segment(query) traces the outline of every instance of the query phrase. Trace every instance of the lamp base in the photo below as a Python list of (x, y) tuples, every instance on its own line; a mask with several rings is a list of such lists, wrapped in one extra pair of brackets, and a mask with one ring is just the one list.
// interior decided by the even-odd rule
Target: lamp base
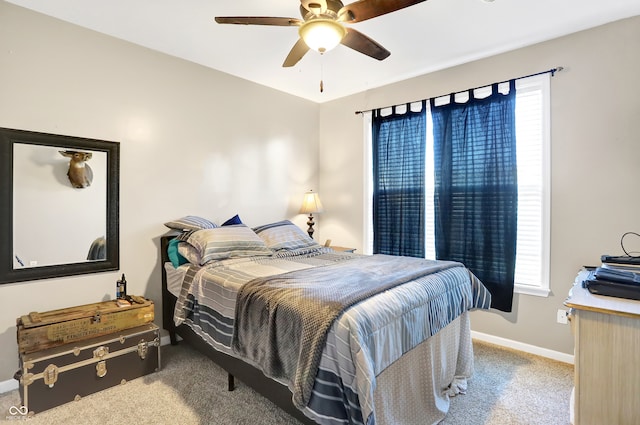
[(313, 238), (314, 228), (313, 230), (314, 223), (312, 214), (310, 214), (308, 218), (310, 219), (307, 222), (308, 227), (307, 232), (309, 236), (309, 237)]

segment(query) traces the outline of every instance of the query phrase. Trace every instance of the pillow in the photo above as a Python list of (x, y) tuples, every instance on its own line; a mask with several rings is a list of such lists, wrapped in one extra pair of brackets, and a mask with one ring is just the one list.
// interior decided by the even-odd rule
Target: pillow
[(174, 238), (180, 241), (186, 242), (193, 232), (197, 231), (195, 230), (186, 230), (188, 231), (184, 231)]
[(178, 244), (178, 253), (190, 263), (196, 265), (200, 265), (201, 261), (201, 257), (197, 249), (188, 243), (181, 240)]
[(218, 227), (216, 224), (202, 217), (194, 216), (189, 215), (176, 220), (170, 221), (163, 224), (167, 227), (171, 229), (182, 230), (192, 230), (209, 229)]
[(187, 258), (181, 255), (178, 248), (180, 241), (179, 239), (175, 238), (169, 241), (167, 251), (169, 260), (170, 260), (174, 268), (178, 268), (179, 266), (188, 262)]
[(301, 229), (288, 220), (282, 221), (261, 226), (254, 228), (255, 233), (264, 241), (267, 247), (275, 251), (282, 250), (291, 250), (312, 247), (320, 247), (320, 245)]
[(243, 224), (240, 218), (239, 219), (239, 215), (236, 214), (235, 216), (229, 219), (222, 224), (222, 226), (235, 225)]
[(244, 225), (229, 225), (212, 229), (204, 229), (192, 233), (187, 242), (197, 250), (201, 257), (200, 264), (204, 265), (211, 261), (235, 257), (264, 256), (269, 256), (273, 254), (271, 250), (265, 245), (264, 241), (253, 232), (253, 230)]

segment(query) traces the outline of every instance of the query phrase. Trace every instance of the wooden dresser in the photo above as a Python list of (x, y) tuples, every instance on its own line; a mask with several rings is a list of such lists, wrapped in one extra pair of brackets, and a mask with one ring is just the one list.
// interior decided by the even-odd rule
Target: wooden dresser
[(574, 425), (601, 425), (605, 424), (628, 425), (640, 425), (640, 301), (591, 294), (581, 284), (580, 274), (576, 285), (570, 290), (569, 295), (564, 304), (571, 309), (570, 316), (575, 341), (574, 416)]

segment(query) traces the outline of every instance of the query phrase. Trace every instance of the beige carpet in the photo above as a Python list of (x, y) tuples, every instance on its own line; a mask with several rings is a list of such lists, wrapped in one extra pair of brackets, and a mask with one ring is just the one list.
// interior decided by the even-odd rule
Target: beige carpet
[(573, 384), (573, 365), (555, 361), (518, 351), (506, 349), (489, 344), (474, 341), (475, 367), (475, 374), (469, 382), (469, 387), (466, 395), (456, 397), (452, 399), (450, 411), (441, 425), (478, 425), (485, 424), (508, 425), (569, 425), (569, 401)]
[[(234, 392), (227, 392), (227, 375), (207, 358), (185, 345), (162, 347), (162, 370), (156, 373), (38, 414), (28, 420), (29, 424), (101, 425), (114, 424), (154, 424), (277, 425), (299, 425), (297, 421), (238, 381)], [(569, 399), (573, 381), (573, 366), (479, 342), (475, 342), (476, 375), (470, 380), (467, 394), (453, 398), (450, 411), (442, 425), (469, 425), (490, 424), (503, 425), (556, 424), (567, 425), (569, 421)], [(9, 414), (10, 406), (20, 406), (18, 390), (0, 395), (0, 422), (19, 424), (18, 416)], [(402, 425), (423, 425), (419, 424), (397, 424)]]

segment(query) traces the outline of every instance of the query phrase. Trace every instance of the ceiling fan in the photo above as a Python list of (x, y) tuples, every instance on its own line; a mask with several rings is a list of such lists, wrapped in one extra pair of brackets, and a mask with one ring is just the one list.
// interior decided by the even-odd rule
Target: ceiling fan
[(311, 49), (323, 53), (330, 50), (339, 44), (343, 45), (378, 60), (383, 60), (390, 55), (389, 51), (372, 39), (350, 27), (346, 27), (343, 23), (356, 23), (408, 7), (426, 0), (359, 0), (345, 6), (340, 0), (300, 0), (300, 13), (304, 19), (277, 17), (216, 17), (215, 22), (222, 24), (258, 25), (279, 26), (298, 26), (300, 37), (287, 56), (282, 67), (292, 67)]

